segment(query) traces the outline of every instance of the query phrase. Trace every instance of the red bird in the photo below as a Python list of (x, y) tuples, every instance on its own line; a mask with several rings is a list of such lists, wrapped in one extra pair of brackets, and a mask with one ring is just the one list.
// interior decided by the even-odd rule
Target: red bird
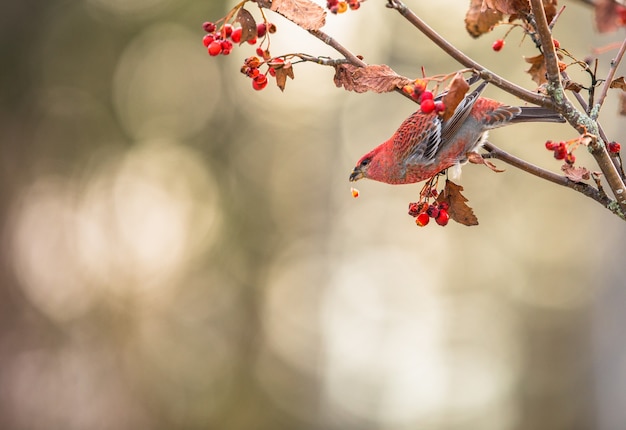
[(484, 82), (461, 101), (452, 116), (445, 121), (435, 112), (426, 114), (419, 110), (406, 119), (389, 139), (361, 157), (348, 179), (352, 182), (364, 178), (391, 184), (406, 184), (419, 182), (428, 179), (450, 167), (463, 165), (467, 160), (467, 154), (478, 149), (486, 139), (488, 130), (516, 123), (527, 122), (565, 122), (560, 115), (548, 109), (539, 107), (512, 107), (490, 99), (478, 97), (488, 82)]

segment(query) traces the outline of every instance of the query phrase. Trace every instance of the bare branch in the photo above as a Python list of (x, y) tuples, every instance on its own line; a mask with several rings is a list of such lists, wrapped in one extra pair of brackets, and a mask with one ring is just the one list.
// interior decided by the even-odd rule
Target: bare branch
[(620, 217), (625, 218), (614, 201), (605, 195), (606, 194), (586, 183), (576, 182), (572, 181), (566, 177), (541, 168), (506, 152), (487, 141), (484, 147), (489, 153), (484, 155), (488, 158), (493, 158), (498, 159), (512, 166), (545, 180), (574, 190), (596, 201)]
[(601, 91), (597, 104), (594, 108), (594, 117), (597, 117), (606, 97), (612, 81), (613, 81), (616, 71), (626, 51), (626, 39), (624, 39), (616, 56), (611, 62), (609, 71), (607, 75), (606, 79)]

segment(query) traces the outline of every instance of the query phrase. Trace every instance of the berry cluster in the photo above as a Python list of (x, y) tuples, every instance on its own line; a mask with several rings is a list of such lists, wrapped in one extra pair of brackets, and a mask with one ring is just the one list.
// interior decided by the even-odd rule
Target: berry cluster
[(412, 84), (405, 85), (402, 90), (409, 95), (420, 104), (421, 111), (426, 114), (433, 112), (439, 113), (445, 111), (445, 104), (440, 100), (434, 100), (434, 93), (426, 89), (426, 81), (419, 79)]
[(361, 2), (366, 0), (349, 0), (345, 1), (335, 0), (327, 0), (327, 7), (331, 13), (336, 14), (340, 14), (346, 12), (348, 9), (355, 10), (359, 9), (361, 5)]
[(545, 144), (546, 149), (553, 151), (554, 158), (558, 160), (564, 160), (568, 164), (573, 165), (576, 159), (573, 153), (574, 149), (568, 150), (568, 147), (571, 142), (567, 142), (563, 141), (556, 142), (549, 140)]
[(425, 226), (430, 222), (430, 218), (434, 218), (436, 223), (441, 226), (444, 226), (448, 224), (450, 217), (448, 211), (449, 207), (448, 203), (444, 201), (444, 202), (429, 204), (428, 202), (412, 203), (409, 204), (409, 215), (415, 217), (416, 224), (421, 227)]
[[(613, 141), (607, 144), (607, 148), (610, 153), (614, 153), (615, 154), (620, 152), (621, 148), (621, 144), (617, 142)], [(625, 15), (626, 13), (626, 8), (625, 10)]]
[[(268, 82), (267, 75), (260, 72), (259, 67), (271, 58), (269, 50), (261, 48), (261, 44), (266, 40), (267, 35), (276, 32), (276, 27), (274, 23), (263, 22), (256, 24), (256, 35), (254, 32), (254, 22), (252, 25), (252, 35), (250, 35), (248, 30), (246, 40), (242, 40), (243, 30), (241, 26), (235, 27), (228, 22), (219, 27), (213, 22), (203, 22), (203, 28), (207, 34), (203, 38), (203, 42), (210, 56), (227, 55), (232, 51), (234, 43), (240, 44), (246, 42), (251, 45), (255, 45), (260, 38), (262, 43), (257, 47), (256, 52), (264, 61), (261, 60), (257, 57), (250, 57), (246, 59), (240, 71), (252, 79), (252, 85), (255, 90), (260, 90), (266, 87)], [(284, 60), (280, 59), (271, 59), (272, 64), (269, 67), (269, 73), (275, 77), (275, 69), (284, 64)]]

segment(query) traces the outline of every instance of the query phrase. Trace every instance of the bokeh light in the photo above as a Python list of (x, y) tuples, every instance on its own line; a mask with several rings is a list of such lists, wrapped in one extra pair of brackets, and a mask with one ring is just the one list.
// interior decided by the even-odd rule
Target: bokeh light
[[(239, 71), (243, 59), (256, 51), (249, 44), (238, 45), (228, 57), (209, 57), (202, 45), (202, 22), (222, 18), (237, 1), (89, 0), (60, 5), (42, 1), (12, 4), (1, 19), (5, 58), (0, 105), (1, 146), (0, 341), (0, 428), (5, 429), (318, 429), (539, 429), (618, 428), (626, 419), (623, 406), (626, 350), (621, 339), (624, 313), (624, 223), (591, 200), (508, 167), (498, 175), (482, 166), (467, 165), (459, 181), (481, 225), (417, 228), (406, 212), (420, 188), (359, 181), (360, 198), (351, 198), (348, 176), (357, 158), (390, 135), (416, 105), (396, 94), (353, 94), (334, 87), (332, 68), (298, 63), (284, 93), (272, 85), (257, 93)], [(326, 31), (368, 62), (388, 64), (407, 77), (450, 72), (459, 68), (397, 14), (370, 0), (358, 10), (327, 18)], [(408, 4), (449, 40), (490, 69), (532, 89), (521, 55), (534, 55), (536, 49), (514, 29), (502, 51), (494, 54), (489, 37), (472, 40), (462, 27), (466, 3), (448, 0), (428, 5)], [(558, 171), (558, 165), (542, 145), (548, 139), (570, 139), (576, 134), (566, 126), (541, 124), (492, 131), (493, 143), (540, 166)], [(569, 4), (554, 29), (562, 45), (582, 59), (592, 46), (607, 45), (621, 36), (594, 34), (585, 5)], [(266, 16), (279, 27), (270, 45), (273, 53), (301, 52), (337, 58), (335, 51), (270, 11)], [(626, 136), (612, 96), (601, 115), (607, 134), (622, 142)], [(489, 85), (486, 95), (513, 103), (520, 102)], [(600, 55), (599, 70), (607, 70), (613, 52)], [(509, 29), (499, 26), (492, 35), (499, 38)], [(592, 163), (580, 148), (580, 163)], [(254, 4), (246, 6), (260, 19)]]

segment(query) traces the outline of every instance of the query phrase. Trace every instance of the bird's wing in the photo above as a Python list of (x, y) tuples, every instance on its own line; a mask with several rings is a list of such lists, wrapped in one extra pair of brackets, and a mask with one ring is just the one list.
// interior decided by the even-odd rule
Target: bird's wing
[[(396, 144), (399, 154), (406, 154), (406, 164), (428, 164), (434, 161), (435, 156), (440, 148), (455, 135), (459, 128), (465, 121), (470, 113), (472, 108), (487, 84), (486, 80), (460, 102), (452, 116), (444, 122), (437, 114), (425, 114), (420, 111), (416, 112), (403, 123), (398, 131)], [(436, 98), (441, 99), (445, 93)]]
[(407, 164), (428, 164), (434, 161), (434, 157), (442, 142), (442, 122), (438, 115), (432, 114), (425, 114), (418, 110), (402, 124), (397, 132), (394, 144), (396, 151)]
[(459, 104), (451, 117), (442, 124), (442, 141), (447, 141), (453, 137), (457, 132), (460, 126), (465, 122), (478, 98), (486, 86), (488, 82), (484, 81), (471, 93), (464, 98)]

